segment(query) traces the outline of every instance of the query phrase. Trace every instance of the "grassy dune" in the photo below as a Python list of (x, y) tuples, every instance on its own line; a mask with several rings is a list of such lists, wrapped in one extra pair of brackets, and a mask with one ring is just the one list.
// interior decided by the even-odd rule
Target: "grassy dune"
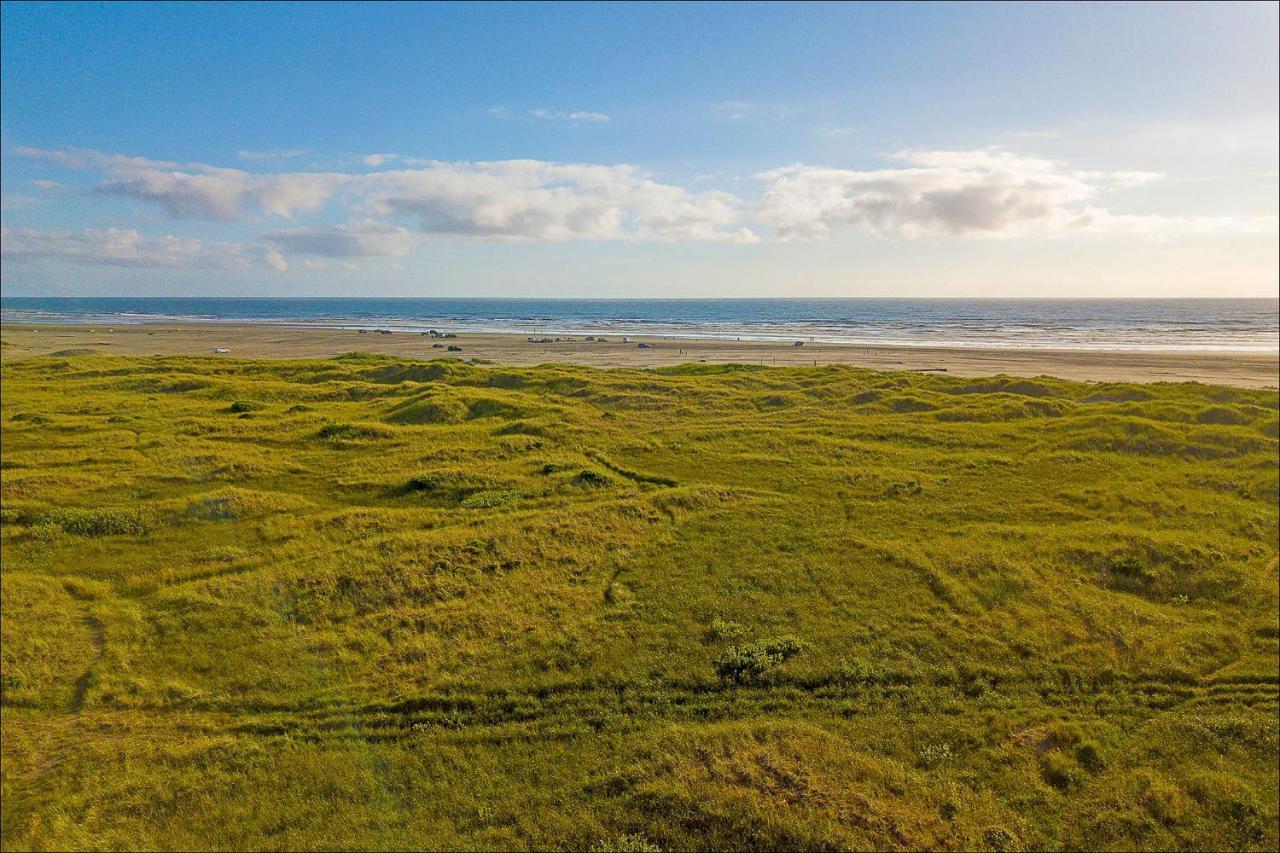
[(66, 355), (3, 367), (3, 848), (140, 847), (573, 849), (1098, 848), (1277, 848), (1277, 393), (1196, 385), (1090, 385), (1045, 379), (964, 379), (855, 370), (702, 366), (651, 371), (497, 367), (352, 354), (324, 361), (263, 362)]

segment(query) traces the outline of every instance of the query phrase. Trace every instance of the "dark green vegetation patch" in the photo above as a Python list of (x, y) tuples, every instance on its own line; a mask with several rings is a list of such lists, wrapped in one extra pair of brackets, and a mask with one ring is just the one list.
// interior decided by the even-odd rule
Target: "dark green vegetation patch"
[(3, 848), (894, 849), (1277, 848), (1277, 394), (1188, 384), (1139, 386), (878, 373), (845, 368), (775, 369), (698, 365), (652, 371), (490, 367), (353, 354), (325, 361), (118, 359), (71, 351), (2, 368)]

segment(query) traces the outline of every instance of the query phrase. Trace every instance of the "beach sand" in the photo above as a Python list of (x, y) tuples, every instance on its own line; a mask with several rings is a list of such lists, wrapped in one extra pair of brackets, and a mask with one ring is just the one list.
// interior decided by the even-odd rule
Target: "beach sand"
[[(255, 324), (40, 325), (0, 323), (0, 359), (5, 362), (42, 355), (57, 354), (150, 355), (197, 355), (226, 358), (322, 358), (356, 350), (425, 359), (449, 356), (523, 366), (551, 363), (640, 368), (703, 362), (802, 366), (842, 364), (885, 370), (935, 371), (964, 376), (1007, 375), (1024, 376), (1046, 375), (1085, 381), (1194, 381), (1248, 387), (1276, 387), (1280, 382), (1280, 354), (1266, 353), (1163, 351), (1029, 350), (854, 345), (848, 344), (707, 340), (631, 336), (627, 344), (621, 335), (607, 335), (607, 343), (587, 341), (581, 336), (556, 343), (530, 343), (524, 334), (459, 333), (456, 339), (437, 341), (414, 332), (381, 332)], [(443, 347), (451, 344), (463, 347), (461, 352), (448, 353)], [(214, 354), (218, 347), (230, 350), (224, 354)]]

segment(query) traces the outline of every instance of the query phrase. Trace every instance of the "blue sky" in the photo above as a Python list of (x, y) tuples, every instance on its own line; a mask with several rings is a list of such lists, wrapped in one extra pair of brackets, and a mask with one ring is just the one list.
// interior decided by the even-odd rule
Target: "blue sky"
[(650, 296), (1274, 295), (1277, 287), (1278, 25), (1276, 4), (911, 4), (461, 4), (457, 5), (49, 4), (6, 2), (2, 8), (3, 287), (6, 294)]

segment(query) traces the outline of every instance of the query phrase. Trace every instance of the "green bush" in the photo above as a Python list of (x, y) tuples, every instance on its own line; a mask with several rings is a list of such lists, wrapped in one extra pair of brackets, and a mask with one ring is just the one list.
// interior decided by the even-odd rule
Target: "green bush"
[(861, 686), (883, 680), (884, 672), (882, 668), (856, 657), (851, 658), (842, 658), (837, 672), (840, 681), (845, 684)]
[(418, 492), (433, 491), (439, 489), (442, 485), (439, 478), (433, 475), (427, 474), (414, 476), (408, 479), (403, 487), (405, 492)]
[(721, 679), (736, 684), (758, 683), (771, 672), (804, 649), (804, 642), (792, 636), (781, 636), (746, 644), (733, 646), (713, 661), (714, 670)]
[(590, 469), (583, 469), (572, 479), (575, 484), (596, 488), (609, 486), (612, 482), (611, 478), (601, 472)]
[(55, 525), (70, 534), (92, 537), (111, 535), (140, 535), (149, 532), (154, 526), (154, 519), (150, 514), (142, 510), (123, 508), (100, 508), (96, 509), (66, 509), (54, 510), (44, 514), (37, 522), (36, 527)]
[(740, 639), (743, 634), (743, 627), (737, 622), (717, 618), (713, 620), (707, 632), (707, 639), (712, 642), (723, 641), (732, 642)]

